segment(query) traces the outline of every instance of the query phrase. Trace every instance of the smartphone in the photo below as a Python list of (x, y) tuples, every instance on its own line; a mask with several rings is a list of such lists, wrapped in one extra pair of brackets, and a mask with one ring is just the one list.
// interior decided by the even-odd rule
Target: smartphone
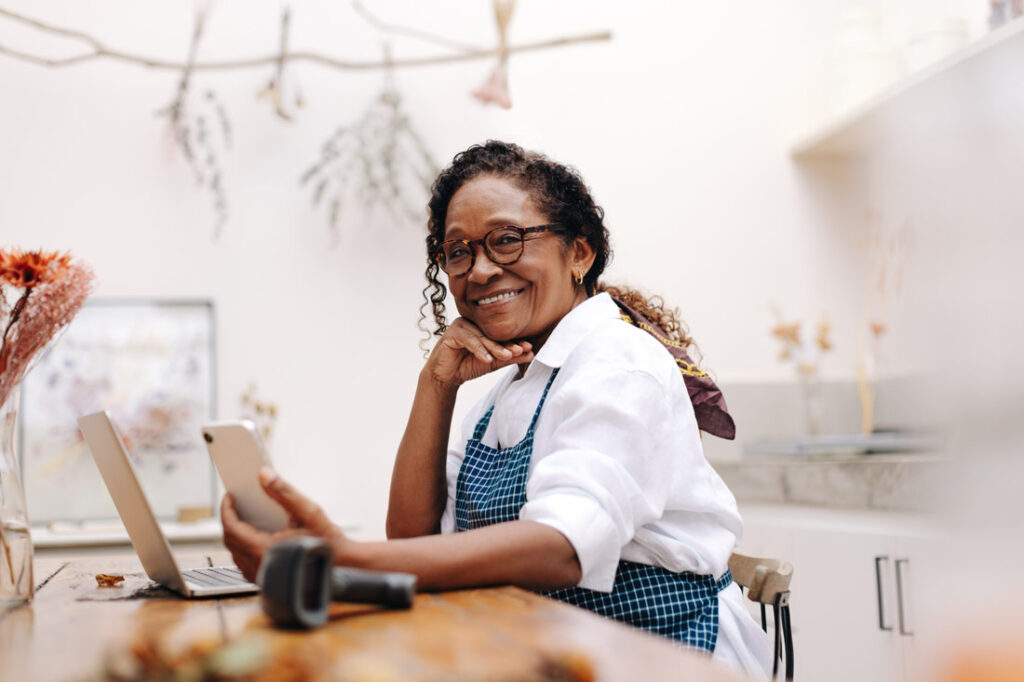
[(202, 427), (203, 438), (225, 488), (233, 497), (236, 509), (241, 519), (264, 531), (274, 532), (285, 527), (289, 520), (287, 512), (263, 490), (258, 477), (258, 471), (262, 465), (270, 463), (261, 439), (253, 423), (247, 420), (213, 423)]

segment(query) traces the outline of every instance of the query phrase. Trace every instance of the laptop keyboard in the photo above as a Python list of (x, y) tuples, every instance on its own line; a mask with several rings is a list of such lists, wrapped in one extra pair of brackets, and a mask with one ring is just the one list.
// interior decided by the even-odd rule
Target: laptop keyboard
[(209, 587), (219, 587), (250, 584), (238, 569), (233, 567), (212, 567), (186, 570), (182, 572), (186, 579), (199, 585)]

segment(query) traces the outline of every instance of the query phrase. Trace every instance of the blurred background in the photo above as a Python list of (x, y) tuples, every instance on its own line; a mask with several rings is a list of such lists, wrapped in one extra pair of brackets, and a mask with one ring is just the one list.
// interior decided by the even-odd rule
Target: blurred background
[[(803, 679), (965, 679), (989, 663), (1017, 671), (1012, 645), (988, 651), (1020, 619), (1020, 591), (1010, 574), (1020, 557), (1022, 368), (1019, 253), (1024, 245), (1024, 31), (1015, 0), (698, 2), (392, 0), (373, 2), (222, 0), (215, 2), (2, 0), (0, 20), (0, 244), (71, 251), (97, 270), (96, 300), (211, 303), (210, 355), (211, 417), (258, 419), (277, 468), (360, 538), (382, 538), (390, 471), (424, 357), (418, 309), (423, 300), (426, 182), (458, 152), (489, 138), (513, 141), (579, 168), (605, 212), (616, 256), (605, 278), (661, 295), (682, 314), (699, 346), (699, 361), (721, 384), (739, 427), (736, 442), (704, 438), (709, 458), (737, 494), (749, 527), (744, 549), (794, 561), (794, 621)], [(918, 637), (877, 631), (874, 600), (894, 588), (875, 574), (878, 556), (913, 570)], [(194, 44), (196, 65), (276, 55), (285, 39), (288, 50), (372, 66), (352, 69), (303, 58), (246, 67), (181, 70)], [(59, 66), (33, 63), (26, 55), (55, 60), (91, 52), (90, 43), (53, 27), (84, 33), (111, 50), (179, 65), (156, 69), (109, 56)], [(456, 421), (493, 383), (486, 377), (462, 389)], [(413, 65), (406, 62), (492, 50), (504, 43), (510, 52)], [(167, 500), (202, 506), (176, 483)], [(952, 656), (936, 654), (950, 638), (961, 643)], [(515, 48), (573, 38), (541, 50)], [(867, 631), (845, 618), (862, 613)]]

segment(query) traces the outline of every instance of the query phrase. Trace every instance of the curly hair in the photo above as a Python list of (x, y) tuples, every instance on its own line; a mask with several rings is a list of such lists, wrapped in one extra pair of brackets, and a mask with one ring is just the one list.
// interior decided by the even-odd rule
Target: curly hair
[(666, 309), (661, 297), (647, 297), (628, 287), (610, 287), (597, 283), (612, 257), (608, 231), (604, 224), (604, 210), (595, 203), (587, 186), (576, 169), (556, 162), (539, 153), (527, 151), (515, 144), (490, 140), (482, 145), (474, 145), (455, 155), (450, 166), (442, 171), (433, 183), (428, 207), (427, 264), (425, 274), (428, 284), (423, 290), (424, 302), (420, 307), (419, 328), (431, 335), (424, 325), (428, 305), (435, 322), (434, 336), (441, 336), (447, 328), (445, 313), (446, 286), (439, 278), (440, 269), (436, 257), (445, 235), (445, 226), (449, 204), (456, 192), (469, 181), (480, 176), (492, 176), (507, 179), (530, 194), (535, 204), (550, 222), (558, 225), (556, 233), (567, 246), (582, 236), (595, 252), (594, 262), (585, 275), (583, 283), (588, 295), (603, 291), (607, 291), (657, 324), (674, 340), (688, 345), (692, 342), (675, 310)]
[(641, 314), (661, 330), (667, 338), (679, 344), (685, 349), (692, 349), (699, 358), (700, 352), (685, 323), (681, 320), (678, 308), (670, 308), (661, 296), (656, 295), (648, 296), (632, 288), (621, 285), (611, 285), (600, 283), (597, 286), (597, 292), (607, 292), (614, 299), (621, 302)]

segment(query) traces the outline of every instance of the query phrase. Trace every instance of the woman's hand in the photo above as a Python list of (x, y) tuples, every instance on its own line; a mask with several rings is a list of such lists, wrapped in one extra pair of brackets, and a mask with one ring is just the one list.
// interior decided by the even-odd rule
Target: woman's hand
[(328, 541), (336, 561), (345, 554), (346, 549), (353, 541), (346, 538), (340, 529), (332, 523), (320, 507), (281, 478), (270, 467), (262, 467), (259, 473), (260, 483), (269, 496), (282, 506), (289, 515), (290, 521), (286, 528), (272, 534), (258, 529), (239, 518), (230, 494), (224, 496), (221, 506), (221, 516), (224, 533), (224, 542), (231, 553), (235, 563), (249, 581), (255, 582), (259, 567), (265, 552), (274, 544), (283, 539), (300, 535), (318, 536)]
[(427, 362), (426, 369), (435, 382), (445, 387), (456, 388), (463, 383), (500, 368), (513, 364), (524, 364), (533, 361), (532, 345), (526, 341), (503, 344), (486, 337), (475, 325), (464, 318), (458, 318), (447, 329), (433, 350)]

